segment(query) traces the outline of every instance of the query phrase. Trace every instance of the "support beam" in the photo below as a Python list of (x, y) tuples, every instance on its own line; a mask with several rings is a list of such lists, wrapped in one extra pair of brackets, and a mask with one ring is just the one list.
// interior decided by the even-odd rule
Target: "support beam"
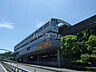
[(60, 49), (57, 49), (57, 62), (59, 69), (61, 66), (61, 54), (62, 56)]
[(21, 62), (23, 62), (23, 57), (21, 57)]
[(29, 60), (28, 61), (28, 57), (27, 58), (26, 56), (25, 61), (27, 64)]
[(40, 55), (37, 55), (37, 63), (39, 63), (41, 58), (40, 59)]
[(19, 58), (17, 60), (19, 63)]

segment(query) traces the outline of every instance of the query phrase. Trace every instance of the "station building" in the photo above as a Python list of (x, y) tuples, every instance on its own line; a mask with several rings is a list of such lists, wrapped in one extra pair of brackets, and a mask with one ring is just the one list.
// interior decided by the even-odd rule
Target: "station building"
[(19, 61), (29, 63), (43, 65), (52, 66), (56, 66), (60, 67), (63, 63), (64, 59), (63, 60), (63, 56), (60, 50), (61, 45), (61, 41), (60, 41), (62, 36), (68, 35), (72, 34), (71, 35), (77, 34), (75, 33), (88, 29), (95, 27), (96, 27), (96, 15), (93, 16), (76, 24), (72, 26), (68, 23), (62, 20), (54, 18), (52, 18), (42, 26), (38, 29), (23, 40), (14, 47), (14, 54), (15, 54), (17, 59), (19, 59)]
[(51, 19), (38, 29), (23, 40), (14, 47), (14, 53), (19, 60), (20, 57), (21, 61), (22, 62), (38, 64), (42, 64), (46, 65), (47, 62), (47, 65), (53, 65), (55, 64), (60, 66), (60, 52), (61, 54), (60, 50), (61, 44), (60, 40), (62, 36), (61, 34), (61, 30), (63, 29), (71, 26), (70, 24), (64, 21), (59, 19), (51, 18)]

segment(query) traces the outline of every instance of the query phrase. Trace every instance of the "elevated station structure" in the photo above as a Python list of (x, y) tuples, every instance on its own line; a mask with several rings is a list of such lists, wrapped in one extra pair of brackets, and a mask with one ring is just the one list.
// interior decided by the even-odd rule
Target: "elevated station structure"
[(56, 66), (60, 67), (62, 64), (64, 60), (60, 51), (61, 43), (60, 39), (61, 39), (62, 36), (69, 35), (73, 35), (77, 33), (78, 32), (88, 29), (95, 27), (96, 27), (96, 15), (95, 15), (91, 17), (74, 25), (72, 26), (68, 23), (62, 20), (58, 19), (52, 18), (42, 26), (30, 35), (24, 39), (24, 40), (17, 44), (14, 48), (14, 54), (16, 55), (17, 59), (20, 59), (22, 63), (23, 62), (30, 63), (39, 64), (43, 65)]
[[(55, 62), (55, 64), (59, 65), (60, 68), (60, 52), (59, 50), (61, 46), (61, 44), (60, 40), (62, 36), (60, 33), (62, 29), (72, 26), (70, 24), (64, 21), (59, 19), (51, 18), (51, 19), (38, 29), (30, 35), (24, 39), (24, 40), (17, 44), (14, 48), (14, 53), (18, 59), (21, 58), (21, 62), (25, 62), (29, 63), (28, 62), (40, 64), (40, 60), (42, 65), (43, 63), (44, 65), (44, 61), (46, 65), (46, 62), (51, 61), (52, 61), (50, 57), (52, 56), (50, 55), (58, 54), (57, 57), (57, 59), (54, 59), (56, 60), (51, 63)], [(50, 58), (50, 60), (47, 59)], [(45, 56), (46, 58), (43, 57)], [(47, 58), (46, 56), (47, 54)]]

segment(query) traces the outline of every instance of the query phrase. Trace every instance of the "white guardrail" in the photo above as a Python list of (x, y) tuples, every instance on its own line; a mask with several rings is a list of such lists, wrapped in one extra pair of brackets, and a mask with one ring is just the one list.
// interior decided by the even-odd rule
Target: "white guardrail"
[(23, 69), (9, 64), (4, 62), (1, 63), (6, 66), (7, 66), (9, 71), (12, 72), (30, 72), (28, 71)]

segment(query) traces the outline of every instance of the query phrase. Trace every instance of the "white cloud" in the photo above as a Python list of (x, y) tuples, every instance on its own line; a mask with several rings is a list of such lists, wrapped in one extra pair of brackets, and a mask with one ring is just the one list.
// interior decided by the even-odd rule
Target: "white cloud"
[(14, 28), (13, 24), (15, 23), (11, 22), (2, 22), (4, 23), (0, 23), (0, 28), (2, 28), (13, 29)]

